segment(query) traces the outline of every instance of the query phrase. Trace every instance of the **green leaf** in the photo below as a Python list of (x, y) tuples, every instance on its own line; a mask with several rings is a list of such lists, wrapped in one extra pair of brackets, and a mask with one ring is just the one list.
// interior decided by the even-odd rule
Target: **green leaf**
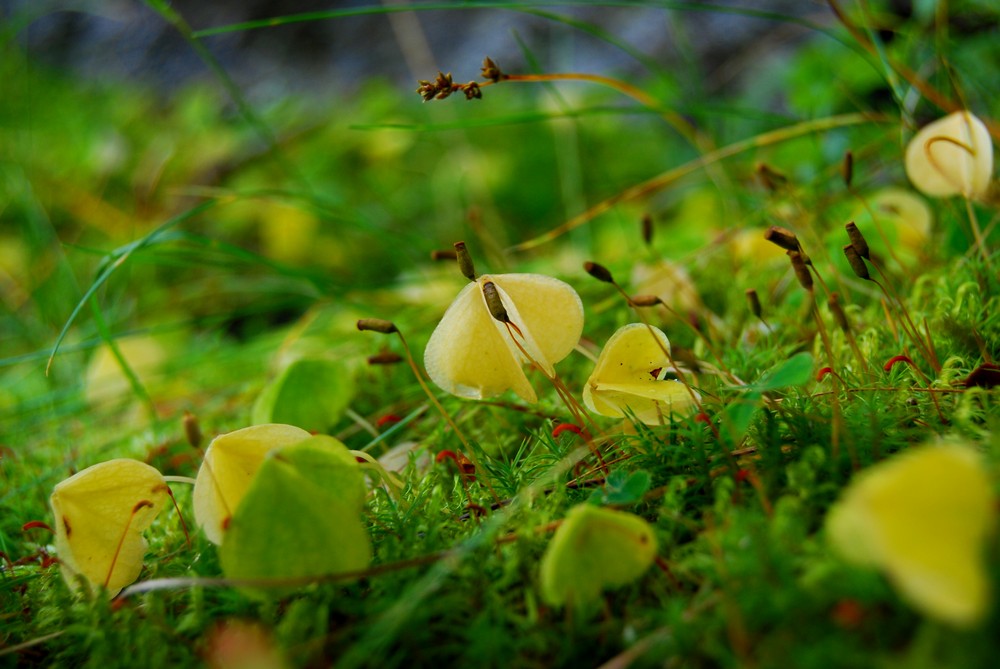
[(540, 581), (542, 598), (550, 605), (581, 607), (598, 599), (603, 589), (623, 586), (639, 578), (653, 562), (657, 549), (656, 540), (651, 527), (646, 521), (635, 515), (589, 504), (582, 504), (571, 509), (549, 544), (542, 559)]
[(763, 392), (789, 387), (802, 386), (811, 380), (813, 375), (814, 362), (810, 353), (802, 352), (792, 357), (780, 364), (772, 368), (754, 385), (758, 391)]
[[(360, 570), (367, 567), (373, 557), (370, 539), (360, 517), (365, 495), (363, 476), (357, 462), (344, 445), (331, 437), (319, 435), (268, 454), (228, 526), (220, 552), (221, 567), (228, 578), (257, 579), (305, 578)], [(287, 589), (271, 590), (282, 595)]]
[(293, 362), (271, 383), (258, 396), (252, 411), (252, 422), (256, 424), (279, 423), (292, 425), (311, 431), (325, 431), (336, 422), (354, 395), (353, 377), (343, 364), (332, 360), (317, 358), (303, 358)]
[(624, 470), (616, 469), (608, 475), (604, 489), (595, 491), (588, 502), (603, 505), (623, 505), (632, 504), (640, 501), (652, 484), (650, 474), (644, 470), (640, 470), (629, 473)]

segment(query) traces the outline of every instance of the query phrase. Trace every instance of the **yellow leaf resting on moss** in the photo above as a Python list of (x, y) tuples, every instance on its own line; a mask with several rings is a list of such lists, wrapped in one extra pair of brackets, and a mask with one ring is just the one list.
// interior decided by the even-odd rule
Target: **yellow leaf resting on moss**
[(645, 424), (656, 425), (668, 420), (671, 413), (686, 411), (694, 402), (690, 391), (679, 381), (663, 379), (663, 375), (671, 366), (669, 355), (670, 346), (665, 334), (658, 328), (635, 322), (616, 331), (605, 345), (583, 391), (583, 399), (586, 406), (598, 414), (615, 417), (624, 417), (627, 410)]
[[(568, 355), (578, 343), (583, 325), (583, 306), (575, 290), (564, 282), (540, 274), (501, 274), (481, 276), (466, 286), (455, 299), (432, 334), (425, 349), (424, 360), (428, 375), (441, 389), (458, 396), (473, 399), (486, 399), (510, 389), (527, 402), (535, 402), (537, 397), (521, 366), (530, 362), (525, 353), (548, 375), (554, 374), (553, 365)], [(513, 329), (492, 316), (485, 293), (487, 284), (493, 284)]]
[(942, 446), (921, 446), (875, 466), (857, 476), (827, 516), (826, 529), (830, 542), (844, 557), (857, 564), (874, 566), (884, 570), (903, 598), (926, 615), (957, 626), (970, 626), (980, 620), (988, 609), (990, 589), (983, 554), (986, 540), (996, 524), (995, 500), (989, 478), (976, 453), (969, 448), (953, 444)]
[(907, 175), (915, 187), (927, 195), (935, 197), (962, 195), (968, 198), (978, 198), (986, 194), (992, 177), (993, 163), (993, 149), (989, 131), (981, 120), (967, 111), (958, 111), (933, 122), (919, 130), (907, 146), (905, 154), (905, 167)]
[(168, 497), (168, 488), (160, 472), (148, 465), (133, 459), (114, 459), (87, 468), (56, 485), (50, 497), (50, 504), (55, 517), (55, 544), (63, 575), (72, 589), (79, 585), (77, 575), (81, 575), (94, 587), (105, 587), (110, 597), (114, 597), (122, 588), (134, 582), (140, 573), (147, 544), (141, 534), (153, 521), (162, 509)]

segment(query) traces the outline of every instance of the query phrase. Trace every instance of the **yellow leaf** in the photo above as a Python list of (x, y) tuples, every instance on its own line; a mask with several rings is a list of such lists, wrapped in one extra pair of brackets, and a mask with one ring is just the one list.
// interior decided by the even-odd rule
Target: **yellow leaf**
[(300, 442), (310, 437), (310, 433), (298, 427), (280, 424), (265, 424), (245, 428), (219, 436), (213, 440), (206, 451), (202, 465), (198, 473), (193, 493), (193, 502), (196, 522), (201, 526), (207, 538), (217, 545), (222, 543), (226, 527), (268, 452)]
[(50, 504), (55, 517), (55, 543), (63, 574), (68, 584), (75, 589), (79, 582), (75, 575), (80, 574), (94, 587), (104, 586), (113, 598), (122, 588), (136, 580), (142, 568), (142, 561), (147, 545), (141, 534), (153, 521), (168, 499), (168, 487), (159, 471), (137, 460), (115, 459), (85, 469), (56, 485), (50, 497)]
[[(428, 375), (441, 389), (458, 396), (473, 399), (485, 399), (510, 389), (527, 402), (535, 402), (537, 397), (522, 368), (525, 363), (534, 363), (548, 375), (554, 374), (553, 365), (571, 352), (579, 340), (583, 325), (583, 308), (579, 297), (573, 288), (559, 280), (539, 274), (481, 275), (459, 293), (432, 334), (425, 350), (424, 361)], [(487, 284), (493, 284), (513, 327), (509, 327), (492, 316), (484, 294)]]
[(905, 167), (907, 175), (915, 187), (927, 195), (935, 197), (945, 197), (959, 194), (969, 198), (982, 197), (987, 191), (992, 177), (993, 163), (993, 149), (989, 132), (982, 121), (967, 111), (958, 111), (929, 124), (916, 133), (906, 148), (905, 157)]
[(845, 558), (857, 564), (875, 566), (884, 570), (903, 598), (927, 615), (958, 626), (969, 626), (981, 619), (988, 607), (990, 587), (983, 556), (985, 541), (995, 526), (996, 516), (991, 483), (977, 454), (969, 448), (956, 445), (919, 447), (877, 465), (859, 475), (846, 490), (827, 516), (826, 530), (831, 543)]
[(624, 417), (627, 409), (644, 423), (651, 425), (662, 424), (671, 413), (686, 411), (693, 403), (691, 392), (678, 381), (662, 379), (665, 371), (672, 366), (669, 357), (670, 345), (664, 333), (657, 328), (640, 323), (633, 323), (618, 329), (607, 342), (583, 391), (583, 399), (586, 406), (598, 414), (615, 417)]

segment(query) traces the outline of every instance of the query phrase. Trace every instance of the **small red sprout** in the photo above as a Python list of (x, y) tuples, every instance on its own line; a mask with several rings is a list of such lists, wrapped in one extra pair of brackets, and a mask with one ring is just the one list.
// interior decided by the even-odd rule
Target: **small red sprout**
[(44, 529), (50, 532), (50, 533), (54, 531), (52, 529), (49, 525), (42, 521), (30, 521), (22, 525), (22, 531), (26, 531), (34, 529)]
[(402, 419), (401, 417), (395, 414), (390, 413), (383, 416), (377, 419), (375, 424), (377, 428), (381, 428), (385, 426), (394, 424), (399, 423)]
[(883, 369), (884, 371), (889, 372), (897, 363), (904, 362), (912, 367), (916, 367), (912, 359), (905, 355), (898, 355), (891, 358), (884, 364)]
[(460, 471), (468, 477), (472, 478), (475, 472), (475, 467), (467, 457), (460, 453), (456, 454), (453, 450), (442, 450), (436, 456), (435, 461), (440, 463), (447, 459), (453, 460)]
[(577, 435), (582, 435), (582, 428), (572, 423), (563, 423), (553, 429), (551, 435), (553, 439), (557, 438), (562, 434), (567, 431), (575, 433)]
[(864, 610), (859, 602), (853, 599), (844, 599), (837, 602), (831, 613), (831, 617), (834, 623), (840, 627), (846, 629), (852, 629), (857, 627), (863, 622), (864, 614)]

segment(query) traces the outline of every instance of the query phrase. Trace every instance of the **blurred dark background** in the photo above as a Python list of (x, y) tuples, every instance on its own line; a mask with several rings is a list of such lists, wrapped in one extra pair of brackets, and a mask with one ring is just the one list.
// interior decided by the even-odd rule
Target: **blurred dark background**
[[(713, 4), (710, 12), (690, 8), (666, 12), (663, 6), (612, 8), (586, 5), (525, 5), (523, 10), (475, 8), (394, 13), (375, 13), (331, 20), (309, 21), (207, 37), (203, 41), (253, 101), (293, 94), (349, 92), (367, 78), (384, 77), (398, 85), (412, 87), (416, 78), (432, 78), (437, 69), (453, 72), (457, 80), (473, 79), (485, 54), (520, 71), (527, 69), (525, 46), (544, 68), (639, 75), (653, 64), (700, 78), (704, 93), (733, 84), (754, 56), (779, 53), (811, 33), (793, 21), (770, 19), (768, 13), (830, 25), (834, 17), (825, 3), (782, 0), (738, 2), (724, 0)], [(0, 10), (33, 60), (82, 77), (139, 80), (167, 94), (190, 81), (213, 77), (179, 32), (144, 3), (128, 0), (106, 0), (91, 2), (48, 2), (44, 0), (4, 0)], [(194, 31), (243, 22), (320, 11), (419, 6), (406, 0), (347, 2), (239, 0), (180, 0), (170, 4)], [(548, 11), (605, 32), (650, 57), (645, 66), (621, 48), (544, 15)]]

